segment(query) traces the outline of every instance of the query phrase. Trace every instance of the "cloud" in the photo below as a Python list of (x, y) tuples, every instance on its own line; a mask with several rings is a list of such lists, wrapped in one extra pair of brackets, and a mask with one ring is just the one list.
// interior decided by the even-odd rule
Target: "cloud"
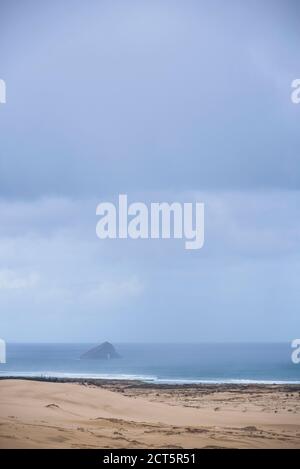
[(26, 275), (10, 270), (0, 270), (0, 290), (10, 290), (29, 289), (37, 287), (39, 280), (39, 276), (35, 273), (31, 273)]
[(0, 115), (1, 138), (0, 175), (0, 195), (5, 198), (66, 197), (100, 197), (109, 192), (124, 192), (144, 190), (240, 190), (285, 188), (296, 189), (299, 185), (299, 110), (290, 102), (290, 83), (298, 74), (297, 58), (300, 35), (297, 21), (299, 6), (296, 2), (254, 2), (237, 5), (236, 1), (192, 2), (127, 2), (126, 7), (120, 2), (107, 3), (91, 1), (88, 8), (76, 1), (76, 8), (68, 0), (62, 4), (54, 1), (45, 6), (34, 0), (24, 9), (17, 8), (2, 0), (0, 9), (4, 25), (1, 29), (1, 71), (7, 82), (9, 98)]
[[(206, 340), (256, 338), (283, 339), (299, 327), (299, 291), (296, 280), (299, 276), (300, 191), (299, 186), (300, 108), (290, 103), (290, 83), (298, 74), (299, 2), (270, 0), (246, 2), (215, 0), (208, 2), (122, 2), (89, 1), (87, 6), (80, 0), (14, 2), (2, 0), (0, 4), (1, 74), (7, 85), (7, 104), (0, 109), (1, 148), (0, 161), (0, 310), (7, 312), (1, 325), (6, 336), (15, 339), (89, 340), (96, 338), (99, 330), (119, 340)], [(185, 252), (182, 240), (98, 240), (95, 234), (97, 204), (102, 201), (114, 201), (119, 193), (127, 193), (131, 201), (199, 201), (205, 203), (205, 246), (197, 252)]]
[(80, 300), (87, 308), (91, 304), (95, 304), (103, 310), (103, 308), (110, 308), (114, 306), (122, 307), (122, 304), (132, 298), (137, 298), (143, 293), (144, 287), (140, 280), (135, 276), (127, 279), (115, 280), (106, 280), (98, 282), (96, 286), (80, 294)]
[[(27, 202), (1, 201), (0, 253), (1, 281), (0, 310), (8, 312), (1, 324), (5, 335), (13, 339), (25, 337), (41, 340), (98, 340), (99, 329), (119, 340), (173, 340), (234, 340), (233, 323), (237, 328), (238, 339), (253, 339), (259, 337), (254, 325), (265, 316), (265, 323), (260, 335), (274, 339), (288, 337), (299, 322), (295, 307), (299, 300), (299, 290), (296, 280), (299, 276), (300, 191), (207, 191), (202, 192), (162, 192), (129, 194), (129, 201), (200, 201), (205, 203), (205, 220), (206, 240), (203, 249), (192, 253), (185, 251), (182, 240), (98, 240), (95, 231), (97, 220), (95, 212), (99, 200), (91, 199), (45, 198)], [(29, 330), (20, 326), (26, 320), (35, 327)], [(107, 195), (103, 200), (116, 201), (117, 196)], [(285, 324), (279, 313), (284, 308)], [(271, 321), (274, 326), (272, 335), (268, 327)]]

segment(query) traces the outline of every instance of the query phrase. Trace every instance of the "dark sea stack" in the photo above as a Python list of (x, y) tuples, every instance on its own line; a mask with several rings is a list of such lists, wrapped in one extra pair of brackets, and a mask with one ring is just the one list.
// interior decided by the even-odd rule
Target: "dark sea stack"
[(121, 358), (121, 357), (116, 351), (114, 347), (111, 343), (107, 342), (104, 342), (98, 346), (93, 348), (81, 355), (80, 359), (98, 359), (105, 360)]

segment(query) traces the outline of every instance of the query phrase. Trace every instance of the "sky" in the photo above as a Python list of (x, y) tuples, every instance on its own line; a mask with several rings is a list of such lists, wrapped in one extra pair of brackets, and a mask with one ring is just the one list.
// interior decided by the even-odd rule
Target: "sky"
[[(300, 5), (298, 0), (197, 0), (145, 0), (141, 1), (75, 0), (0, 0), (0, 78), (6, 81), (7, 102), (0, 107), (0, 336), (9, 341), (92, 342), (107, 340), (119, 342), (288, 341), (300, 335), (300, 215), (300, 106), (291, 103), (291, 82), (300, 76)], [(200, 251), (186, 251), (182, 240), (99, 240), (96, 236), (96, 206), (102, 201), (116, 201), (120, 193), (126, 193), (130, 202), (205, 202), (205, 245)]]

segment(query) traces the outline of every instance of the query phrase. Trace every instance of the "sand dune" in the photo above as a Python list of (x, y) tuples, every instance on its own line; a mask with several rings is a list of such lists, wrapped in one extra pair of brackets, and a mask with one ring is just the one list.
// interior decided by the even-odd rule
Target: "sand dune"
[(0, 384), (0, 448), (79, 447), (125, 448), (144, 447), (182, 447), (186, 448), (199, 447), (283, 447), (300, 448), (300, 413), (298, 392), (288, 395), (278, 389), (270, 390), (253, 397), (253, 391), (245, 392), (202, 393), (196, 389), (187, 390), (178, 388), (167, 390), (128, 387), (122, 386), (106, 388), (72, 383), (56, 383), (15, 380), (2, 380)]

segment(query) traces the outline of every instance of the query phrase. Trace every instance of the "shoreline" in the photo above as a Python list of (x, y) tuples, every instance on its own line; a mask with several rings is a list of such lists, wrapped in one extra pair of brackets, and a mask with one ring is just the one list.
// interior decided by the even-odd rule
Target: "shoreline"
[(169, 390), (175, 389), (198, 390), (213, 390), (217, 391), (240, 390), (244, 389), (250, 391), (259, 388), (264, 389), (277, 390), (283, 392), (300, 392), (300, 383), (282, 382), (246, 382), (200, 382), (178, 383), (145, 381), (136, 379), (119, 379), (89, 378), (42, 376), (0, 376), (0, 381), (11, 380), (29, 381), (50, 383), (73, 384), (79, 384), (85, 386), (106, 387), (127, 388), (134, 388), (158, 390), (162, 389)]

